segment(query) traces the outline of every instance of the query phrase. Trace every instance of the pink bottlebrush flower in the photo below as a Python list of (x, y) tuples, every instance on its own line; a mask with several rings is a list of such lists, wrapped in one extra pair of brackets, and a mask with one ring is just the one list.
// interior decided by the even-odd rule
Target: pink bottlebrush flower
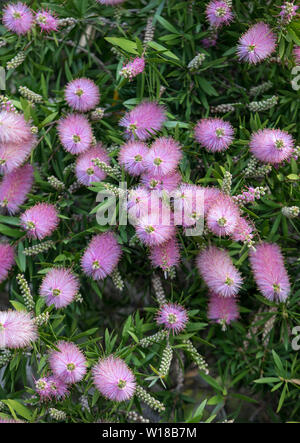
[(67, 384), (65, 382), (58, 378), (54, 376), (50, 376), (47, 380), (49, 385), (50, 395), (56, 399), (57, 400), (61, 400), (65, 398), (69, 393)]
[(5, 111), (0, 111), (0, 144), (6, 144), (15, 143), (20, 144), (21, 142), (25, 142), (32, 138), (30, 126), (25, 120), (23, 115), (18, 113)]
[(14, 255), (14, 251), (13, 247), (8, 244), (0, 244), (0, 283), (6, 279), (10, 270), (14, 264), (15, 262)]
[(244, 242), (253, 238), (253, 235), (254, 227), (251, 222), (249, 222), (243, 217), (239, 216), (233, 233), (231, 235), (232, 239), (237, 242)]
[(242, 278), (239, 272), (233, 264), (229, 255), (226, 251), (221, 250), (214, 246), (212, 246), (200, 253), (197, 258), (197, 267), (203, 279), (211, 291), (216, 293), (224, 297), (231, 297), (237, 294), (242, 284)]
[(208, 228), (217, 236), (224, 236), (229, 235), (233, 233), (236, 227), (239, 217), (239, 210), (233, 201), (229, 196), (223, 196), (218, 198), (208, 211), (206, 218)]
[(34, 239), (39, 239), (40, 240), (52, 234), (53, 231), (58, 227), (59, 221), (57, 211), (54, 205), (45, 203), (38, 203), (32, 207), (28, 209), (22, 214), (20, 218), (22, 227), (26, 230), (28, 237)]
[(124, 2), (126, 0), (96, 0), (98, 3), (109, 6), (109, 5), (113, 6)]
[(154, 208), (151, 212), (151, 214), (147, 214), (140, 218), (136, 226), (136, 233), (139, 239), (146, 245), (151, 246), (159, 245), (167, 241), (172, 237), (175, 236), (175, 227), (172, 219), (172, 215), (169, 208), (163, 205), (159, 208)]
[(205, 195), (204, 188), (194, 185), (183, 183), (178, 189), (172, 193), (174, 200), (174, 207), (175, 225), (182, 225), (185, 227), (193, 226), (199, 218), (203, 218), (204, 212)]
[(137, 141), (130, 141), (124, 145), (120, 148), (119, 157), (119, 162), (121, 166), (123, 166), (128, 173), (134, 176), (138, 176), (145, 171), (145, 167), (144, 162), (149, 149), (145, 143)]
[(5, 174), (10, 173), (20, 167), (26, 160), (29, 156), (32, 150), (36, 143), (36, 138), (32, 135), (29, 139), (23, 142), (15, 143), (0, 143), (0, 173)]
[(144, 58), (136, 57), (134, 60), (128, 63), (124, 66), (120, 72), (120, 75), (131, 80), (139, 74), (143, 72), (145, 68), (145, 62)]
[(181, 146), (172, 138), (161, 137), (156, 140), (152, 145), (145, 158), (144, 165), (148, 172), (157, 175), (164, 176), (174, 171), (177, 167), (181, 159), (182, 155)]
[(80, 285), (78, 278), (68, 269), (61, 268), (59, 269), (54, 268), (49, 271), (46, 275), (42, 283), (40, 290), (40, 296), (45, 298), (46, 304), (48, 307), (54, 304), (56, 308), (61, 308), (66, 306), (70, 304), (73, 300), (79, 289)]
[(0, 184), (0, 206), (5, 207), (10, 214), (14, 214), (19, 210), (19, 206), (25, 202), (27, 194), (30, 192), (34, 179), (33, 168), (30, 164), (26, 164), (10, 173), (6, 174), (3, 178)]
[(84, 273), (96, 280), (101, 280), (110, 275), (119, 262), (121, 255), (121, 248), (115, 236), (112, 232), (105, 232), (105, 233), (94, 236), (88, 246), (82, 258), (81, 263)]
[(61, 143), (67, 151), (73, 154), (79, 154), (85, 151), (90, 147), (92, 140), (93, 135), (91, 126), (88, 120), (85, 116), (78, 114), (70, 114), (59, 121), (58, 126), (58, 131)]
[(171, 239), (161, 245), (157, 245), (151, 248), (150, 252), (150, 256), (151, 262), (154, 267), (159, 267), (165, 271), (167, 271), (171, 268), (177, 266), (180, 260), (180, 252), (178, 243), (175, 237), (172, 237)]
[(92, 370), (94, 383), (99, 392), (106, 398), (110, 400), (119, 402), (129, 400), (134, 395), (136, 386), (135, 376), (131, 370), (123, 360), (110, 355), (109, 357), (99, 360)]
[(125, 134), (126, 138), (133, 140), (136, 138), (143, 141), (149, 138), (154, 134), (162, 129), (163, 124), (166, 120), (165, 109), (161, 106), (154, 102), (144, 102), (137, 106), (132, 110), (126, 113), (120, 121), (119, 125), (125, 127)]
[(161, 307), (157, 314), (156, 320), (159, 325), (164, 325), (165, 328), (170, 330), (173, 334), (177, 334), (184, 330), (188, 321), (188, 317), (186, 309), (180, 305), (173, 303), (167, 303)]
[(59, 23), (57, 18), (56, 17), (53, 13), (43, 9), (37, 12), (35, 16), (35, 22), (40, 26), (41, 30), (46, 32), (57, 31)]
[(264, 163), (278, 164), (284, 161), (289, 159), (292, 155), (294, 151), (294, 142), (292, 137), (285, 131), (277, 129), (263, 129), (265, 130), (260, 130), (253, 134), (252, 134), (250, 142), (250, 150), (253, 155), (259, 160)]
[(33, 22), (33, 15), (29, 8), (24, 3), (19, 2), (15, 4), (13, 3), (8, 4), (4, 9), (3, 18), (3, 23), (6, 28), (11, 31), (19, 35), (25, 34), (32, 28)]
[(91, 148), (78, 156), (76, 163), (76, 168), (75, 170), (78, 181), (84, 185), (88, 186), (95, 182), (102, 182), (106, 177), (108, 175), (91, 161), (96, 158), (105, 163), (109, 166), (110, 160), (107, 152), (104, 148), (100, 142), (96, 146)]
[(296, 65), (300, 65), (300, 46), (296, 46), (293, 51), (294, 56), (296, 64)]
[(288, 275), (284, 264), (284, 260), (280, 249), (278, 245), (263, 242), (257, 246), (255, 250), (250, 250), (250, 262), (252, 270), (253, 271), (255, 280), (262, 294), (269, 300), (282, 302), (286, 300), (290, 291), (290, 284)]
[(158, 175), (150, 173), (144, 173), (141, 177), (141, 183), (150, 190), (171, 192), (176, 189), (181, 182), (182, 178), (179, 172), (175, 171), (163, 176)]
[(69, 106), (75, 110), (81, 112), (85, 112), (95, 108), (99, 102), (100, 98), (99, 88), (91, 79), (85, 78), (79, 78), (71, 81), (67, 86), (65, 92), (65, 98)]
[(43, 377), (35, 381), (35, 390), (39, 396), (41, 401), (45, 401), (50, 400), (51, 396), (51, 392), (50, 385), (48, 379), (48, 377)]
[(218, 323), (224, 325), (222, 326), (228, 325), (233, 321), (237, 320), (239, 316), (239, 312), (236, 300), (234, 297), (223, 297), (213, 293), (210, 294), (207, 317), (211, 320)]
[(87, 369), (87, 363), (84, 355), (82, 351), (73, 343), (68, 342), (64, 341), (61, 341), (56, 344), (58, 351), (54, 350), (51, 351), (49, 357), (49, 364), (54, 376), (66, 383), (71, 384), (78, 382), (83, 379)]
[(207, 6), (206, 11), (207, 20), (209, 21), (211, 27), (213, 27), (217, 28), (223, 25), (228, 25), (233, 18), (233, 15), (229, 6), (225, 1), (212, 0)]
[(226, 150), (233, 141), (233, 136), (234, 132), (233, 128), (230, 123), (218, 118), (207, 118), (205, 119), (201, 119), (197, 124), (195, 128), (195, 136), (196, 140), (210, 152), (218, 152)]
[(275, 50), (276, 44), (276, 36), (267, 24), (261, 22), (251, 27), (245, 34), (241, 36), (237, 50), (238, 54), (240, 60), (247, 61), (253, 64), (260, 62), (269, 56)]
[(129, 216), (134, 220), (143, 216), (147, 214), (151, 211), (151, 207), (150, 196), (151, 196), (150, 191), (142, 186), (138, 186), (138, 187), (129, 191), (127, 202), (127, 207)]
[(225, 195), (220, 189), (212, 187), (207, 187), (202, 189), (204, 189), (204, 213), (206, 216), (211, 206), (215, 204), (216, 201), (220, 198)]
[(6, 311), (0, 311), (0, 348), (9, 348), (13, 349), (27, 347), (38, 338), (37, 329), (33, 319), (30, 314), (24, 311), (17, 311), (10, 310)]

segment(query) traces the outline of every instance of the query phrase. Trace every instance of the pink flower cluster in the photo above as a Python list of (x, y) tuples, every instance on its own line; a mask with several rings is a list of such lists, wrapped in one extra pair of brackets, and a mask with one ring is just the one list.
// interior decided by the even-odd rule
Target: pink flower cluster
[(132, 61), (128, 63), (124, 66), (120, 72), (120, 75), (131, 80), (144, 71), (145, 67), (145, 62), (144, 58), (137, 57)]
[(15, 3), (17, 4), (11, 3), (5, 7), (3, 15), (3, 23), (6, 28), (10, 31), (15, 33), (21, 35), (25, 34), (30, 31), (35, 23), (39, 26), (41, 30), (46, 32), (57, 31), (58, 27), (58, 21), (55, 15), (47, 10), (43, 9), (39, 10), (34, 14), (27, 6), (27, 5), (21, 2)]

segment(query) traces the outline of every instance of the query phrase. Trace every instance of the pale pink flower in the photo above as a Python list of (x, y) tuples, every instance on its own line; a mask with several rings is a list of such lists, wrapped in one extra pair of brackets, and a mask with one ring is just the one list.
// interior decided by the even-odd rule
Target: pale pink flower
[(293, 52), (296, 64), (296, 65), (300, 65), (300, 46), (297, 46), (295, 47)]
[(53, 303), (56, 308), (60, 308), (64, 307), (68, 305), (73, 301), (75, 296), (78, 292), (80, 285), (78, 278), (68, 269), (62, 268), (59, 269), (53, 268), (46, 275), (42, 283), (40, 290), (40, 296), (44, 297), (46, 302), (46, 306), (51, 306)]
[(127, 202), (127, 206), (128, 212), (130, 217), (134, 220), (143, 216), (151, 212), (151, 208), (150, 195), (151, 197), (150, 191), (142, 186), (138, 186), (138, 187), (129, 191)]
[(0, 184), (0, 206), (5, 207), (10, 214), (14, 214), (18, 211), (20, 206), (26, 201), (27, 195), (31, 190), (34, 179), (33, 168), (30, 164), (26, 164), (10, 173), (6, 174), (3, 178)]
[(163, 176), (175, 171), (182, 157), (182, 153), (180, 144), (172, 138), (161, 137), (156, 140), (152, 145), (145, 158), (144, 164), (148, 173)]
[(82, 258), (81, 263), (84, 273), (96, 280), (102, 280), (108, 275), (110, 275), (117, 265), (121, 256), (121, 246), (119, 245), (115, 236), (112, 232), (105, 232), (105, 233), (94, 236), (88, 246)]
[(223, 297), (213, 293), (211, 293), (209, 299), (208, 311), (207, 318), (222, 325), (228, 325), (239, 318), (239, 312), (237, 303), (235, 297)]
[(250, 261), (255, 280), (262, 294), (269, 300), (282, 302), (286, 300), (290, 292), (290, 284), (288, 275), (284, 264), (284, 260), (280, 248), (277, 244), (273, 244), (262, 242), (261, 244), (257, 245), (255, 250), (250, 250)]
[(79, 155), (76, 162), (76, 168), (75, 170), (78, 181), (84, 185), (88, 186), (92, 184), (90, 183), (103, 181), (107, 175), (104, 171), (94, 164), (92, 160), (97, 159), (109, 165), (110, 161), (107, 151), (104, 148), (100, 142), (95, 147), (93, 147)]
[(67, 86), (65, 92), (65, 98), (69, 106), (75, 110), (81, 112), (85, 112), (95, 108), (99, 102), (100, 98), (99, 88), (91, 79), (85, 78), (79, 78), (71, 81)]
[(205, 190), (204, 191), (204, 213), (206, 216), (208, 212), (212, 205), (214, 205), (217, 200), (225, 195), (220, 189), (213, 187), (206, 187), (201, 189)]
[(177, 334), (184, 330), (188, 321), (188, 317), (186, 309), (182, 306), (174, 303), (168, 303), (163, 305), (160, 309), (157, 314), (156, 320), (159, 325), (163, 325), (165, 328), (170, 330), (173, 334)]
[(25, 141), (21, 142), (0, 143), (0, 173), (5, 174), (10, 173), (20, 167), (27, 159), (36, 143), (36, 139), (33, 135)]
[(35, 324), (33, 319), (30, 314), (24, 311), (17, 311), (10, 310), (6, 311), (0, 311), (0, 348), (11, 348), (11, 349), (28, 347), (33, 342), (37, 339), (37, 328)]
[(195, 136), (196, 140), (210, 152), (218, 152), (226, 150), (233, 141), (233, 136), (234, 132), (233, 128), (231, 124), (219, 118), (206, 118), (200, 120), (197, 124), (195, 128)]
[(123, 166), (126, 171), (130, 174), (134, 176), (138, 176), (145, 171), (145, 167), (144, 162), (149, 149), (145, 143), (137, 141), (131, 141), (120, 147), (119, 155), (119, 162), (121, 166)]
[(25, 120), (23, 115), (18, 113), (5, 111), (0, 111), (0, 144), (11, 143), (19, 143), (27, 141), (32, 137), (30, 126)]
[(230, 297), (234, 296), (238, 293), (243, 281), (239, 272), (233, 264), (229, 255), (226, 251), (219, 249), (214, 246), (212, 246), (200, 253), (197, 258), (197, 267), (203, 279), (211, 291), (225, 297)]
[(59, 23), (57, 18), (56, 17), (53, 13), (48, 11), (49, 10), (42, 9), (37, 12), (35, 16), (35, 22), (40, 26), (41, 30), (46, 32), (57, 31)]
[(276, 45), (276, 35), (272, 31), (270, 27), (266, 24), (261, 22), (256, 24), (249, 29), (245, 34), (241, 36), (237, 50), (238, 54), (240, 60), (247, 61), (253, 64), (260, 62), (272, 54), (275, 49)]
[(260, 161), (265, 163), (278, 164), (284, 161), (289, 159), (292, 155), (294, 151), (294, 142), (292, 136), (285, 131), (277, 129), (264, 129), (258, 131), (251, 136), (250, 145), (250, 150), (253, 155)]
[(38, 239), (40, 240), (52, 234), (59, 224), (59, 220), (57, 211), (54, 205), (45, 203), (38, 203), (32, 207), (28, 209), (22, 214), (20, 218), (22, 227), (26, 230), (28, 238)]
[(30, 9), (23, 3), (19, 2), (17, 3), (11, 3), (7, 5), (4, 9), (3, 18), (3, 23), (6, 28), (11, 31), (19, 35), (25, 34), (32, 28), (33, 22), (33, 15)]
[(145, 62), (144, 58), (136, 57), (134, 60), (128, 63), (124, 66), (120, 72), (120, 75), (131, 80), (139, 74), (143, 72), (145, 68)]
[(110, 356), (100, 360), (94, 367), (92, 371), (93, 373), (93, 380), (96, 387), (101, 394), (106, 398), (110, 400), (119, 402), (129, 400), (134, 395), (136, 386), (135, 376), (131, 370), (123, 360), (114, 356)]
[(233, 233), (236, 227), (239, 217), (239, 210), (233, 201), (229, 196), (220, 196), (211, 206), (207, 214), (206, 219), (208, 228), (217, 236), (224, 236), (229, 235)]
[(232, 22), (233, 16), (233, 15), (229, 6), (226, 2), (227, 1), (211, 0), (207, 6), (206, 11), (207, 20), (209, 21), (210, 25), (211, 26), (216, 28), (229, 24), (231, 20)]
[(0, 283), (6, 279), (10, 270), (14, 264), (15, 262), (14, 255), (14, 251), (13, 247), (8, 244), (0, 244)]
[(61, 143), (67, 151), (73, 154), (79, 154), (85, 151), (90, 147), (92, 140), (93, 135), (91, 126), (88, 120), (85, 116), (78, 114), (70, 114), (64, 118), (60, 119), (58, 125), (58, 131)]
[(173, 222), (172, 215), (167, 206), (167, 208), (163, 205), (159, 208), (154, 208), (151, 213), (143, 216), (138, 220), (136, 227), (136, 233), (139, 239), (145, 244), (149, 246), (159, 245), (165, 242), (175, 235), (175, 227)]
[(141, 177), (141, 183), (145, 186), (150, 190), (171, 192), (176, 189), (181, 182), (182, 178), (179, 172), (175, 171), (163, 176), (151, 173), (144, 173)]
[(162, 270), (167, 271), (174, 267), (178, 265), (180, 260), (180, 252), (178, 243), (175, 237), (172, 237), (171, 239), (164, 243), (160, 245), (153, 246), (150, 250), (150, 256), (151, 262), (154, 267), (160, 267)]
[(49, 364), (54, 376), (66, 383), (71, 384), (78, 382), (82, 380), (86, 372), (87, 368), (87, 363), (84, 355), (82, 351), (73, 343), (64, 341), (60, 341), (55, 345), (58, 350), (51, 350), (49, 357)]
[(136, 138), (143, 141), (149, 138), (154, 134), (162, 129), (163, 124), (166, 120), (166, 116), (165, 109), (161, 106), (154, 102), (143, 102), (130, 111), (126, 113), (120, 121), (120, 126), (125, 127), (125, 134), (126, 138), (133, 140)]
[(244, 242), (253, 238), (254, 225), (243, 217), (239, 216), (233, 233), (232, 232), (231, 236), (235, 242)]
[(185, 227), (193, 226), (202, 216), (203, 219), (204, 211), (205, 195), (204, 188), (194, 185), (183, 183), (178, 189), (171, 194), (174, 198), (174, 207), (175, 225), (182, 225)]

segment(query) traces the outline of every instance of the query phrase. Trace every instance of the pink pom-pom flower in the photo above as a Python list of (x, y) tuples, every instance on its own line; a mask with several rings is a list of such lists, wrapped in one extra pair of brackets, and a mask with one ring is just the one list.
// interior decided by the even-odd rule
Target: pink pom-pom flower
[(226, 251), (219, 249), (215, 246), (211, 246), (199, 254), (197, 258), (197, 267), (203, 279), (211, 291), (225, 297), (230, 297), (234, 296), (238, 293), (243, 281), (239, 272), (233, 264), (229, 255)]
[(233, 128), (230, 123), (218, 118), (207, 118), (205, 119), (201, 119), (197, 124), (195, 128), (195, 136), (196, 140), (210, 152), (220, 152), (226, 150), (233, 141), (233, 136), (234, 132)]
[(260, 130), (251, 136), (250, 145), (250, 150), (253, 155), (259, 160), (264, 163), (278, 164), (288, 159), (292, 156), (294, 149), (294, 142), (292, 137), (287, 132), (277, 129), (263, 129), (265, 130)]
[(180, 252), (178, 243), (175, 237), (172, 237), (171, 239), (161, 245), (157, 245), (151, 248), (150, 252), (150, 256), (151, 262), (154, 267), (159, 267), (165, 271), (169, 271), (172, 267), (176, 267), (178, 265), (180, 258)]
[(243, 217), (239, 216), (233, 233), (232, 232), (231, 236), (235, 242), (244, 242), (253, 238), (254, 225)]
[(120, 72), (120, 75), (131, 80), (144, 71), (145, 67), (145, 62), (144, 58), (136, 57), (134, 60), (128, 63), (124, 66)]
[(280, 249), (278, 245), (263, 242), (257, 246), (255, 250), (250, 250), (250, 262), (252, 270), (253, 271), (255, 280), (262, 294), (269, 300), (282, 302), (286, 300), (290, 291), (290, 284), (288, 275), (284, 265), (284, 260)]
[(223, 297), (213, 293), (210, 294), (207, 317), (214, 322), (216, 322), (222, 325), (224, 329), (228, 325), (232, 322), (238, 319), (239, 314), (238, 306), (235, 297)]
[(227, 1), (211, 0), (207, 6), (206, 11), (207, 20), (209, 21), (211, 27), (219, 28), (221, 26), (229, 24), (232, 19), (233, 19), (233, 15), (229, 6), (226, 2)]
[(217, 236), (224, 236), (229, 235), (233, 233), (236, 227), (239, 217), (239, 210), (233, 201), (229, 196), (220, 196), (216, 201), (210, 208), (208, 211), (206, 218), (208, 228)]
[(188, 317), (186, 309), (180, 305), (173, 303), (168, 303), (163, 305), (160, 309), (157, 314), (156, 320), (159, 325), (163, 325), (166, 329), (171, 330), (173, 334), (177, 334), (184, 330), (188, 321)]
[(53, 268), (46, 275), (42, 283), (40, 290), (40, 295), (45, 298), (46, 304), (47, 306), (51, 306), (53, 303), (56, 308), (61, 308), (66, 306), (70, 304), (73, 300), (75, 296), (78, 292), (80, 286), (78, 278), (68, 269), (61, 268), (57, 269)]
[(151, 137), (152, 135), (161, 130), (166, 118), (165, 109), (161, 106), (154, 102), (144, 102), (137, 106), (132, 110), (126, 113), (120, 121), (120, 126), (125, 127), (125, 132), (126, 138), (133, 140), (136, 138), (143, 141)]
[(27, 194), (30, 192), (34, 180), (33, 167), (28, 164), (24, 166), (17, 169), (12, 172), (5, 175), (2, 180), (0, 184), (0, 206), (5, 207), (10, 214), (14, 214), (18, 211), (20, 206), (25, 202)]
[(67, 86), (65, 90), (65, 98), (69, 106), (73, 109), (80, 112), (85, 112), (95, 108), (99, 102), (100, 98), (99, 88), (91, 79), (85, 78), (77, 78), (79, 79), (72, 80)]
[(32, 136), (24, 142), (12, 143), (14, 142), (8, 143), (0, 143), (0, 173), (5, 174), (10, 173), (20, 167), (26, 160), (29, 156), (36, 142), (36, 137)]
[(130, 141), (121, 147), (119, 153), (119, 162), (121, 166), (123, 166), (126, 171), (130, 174), (134, 176), (138, 176), (145, 171), (145, 167), (144, 162), (149, 149), (145, 143), (137, 141)]
[(151, 213), (143, 216), (139, 220), (136, 226), (136, 233), (138, 237), (142, 242), (148, 246), (152, 246), (159, 245), (167, 241), (175, 235), (175, 227), (172, 219), (172, 215), (169, 211), (169, 209), (162, 204), (159, 208), (154, 208), (154, 210), (151, 209)]
[(98, 363), (94, 367), (92, 371), (93, 373), (93, 380), (96, 387), (101, 394), (106, 398), (110, 400), (119, 402), (129, 400), (134, 395), (136, 386), (135, 376), (131, 370), (123, 360), (114, 356), (110, 356), (104, 359), (100, 359)]
[(27, 141), (32, 138), (30, 126), (25, 120), (23, 115), (18, 113), (5, 111), (0, 111), (0, 144), (15, 143), (19, 144), (23, 142)]
[(183, 183), (176, 191), (171, 194), (174, 196), (174, 207), (175, 225), (182, 225), (185, 227), (193, 226), (204, 214), (204, 210), (205, 196), (204, 188), (194, 185)]
[(121, 248), (115, 236), (112, 232), (105, 232), (105, 233), (94, 236), (88, 246), (82, 258), (81, 263), (84, 273), (96, 280), (101, 280), (110, 275), (119, 262), (121, 255)]
[(43, 9), (39, 11), (38, 11), (35, 16), (35, 22), (40, 26), (41, 30), (46, 32), (57, 31), (58, 29), (58, 20), (53, 13), (51, 13), (48, 11)]
[(92, 140), (92, 129), (90, 124), (88, 120), (85, 116), (78, 114), (70, 114), (59, 121), (58, 126), (58, 131), (61, 143), (67, 151), (73, 154), (79, 154), (85, 151), (90, 147)]
[(141, 183), (151, 191), (162, 191), (171, 192), (175, 190), (181, 182), (182, 178), (179, 172), (175, 171), (163, 176), (151, 173), (146, 173), (142, 174), (141, 179)]
[(148, 190), (142, 186), (138, 186), (137, 188), (130, 190), (128, 194), (127, 205), (128, 214), (133, 225), (137, 219), (151, 212), (151, 203), (150, 199), (151, 195), (149, 190)]
[(17, 3), (11, 3), (6, 6), (4, 10), (3, 17), (3, 23), (6, 28), (11, 31), (19, 35), (25, 34), (32, 28), (33, 22), (33, 15), (29, 8), (23, 3), (19, 2)]
[(107, 151), (104, 148), (100, 142), (96, 146), (91, 148), (78, 156), (75, 170), (78, 181), (84, 185), (89, 186), (91, 183), (103, 181), (106, 177), (106, 173), (92, 162), (93, 159), (98, 159), (103, 162), (109, 165), (110, 161)]
[(45, 401), (50, 400), (53, 398), (57, 400), (61, 400), (65, 398), (69, 393), (67, 384), (61, 380), (53, 376), (48, 377), (44, 377), (36, 380), (35, 385), (35, 389), (40, 398), (41, 401)]
[(0, 283), (6, 279), (10, 270), (14, 264), (15, 262), (14, 255), (14, 251), (13, 247), (8, 244), (0, 244)]
[(240, 38), (238, 48), (238, 55), (240, 60), (247, 61), (253, 64), (260, 62), (270, 56), (275, 49), (276, 45), (276, 37), (275, 35), (267, 24), (261, 22), (253, 26)]
[(28, 209), (22, 214), (20, 218), (22, 227), (26, 230), (28, 237), (34, 239), (39, 239), (40, 240), (52, 234), (59, 224), (59, 220), (58, 216), (57, 211), (54, 205), (45, 203), (39, 203)]
[(78, 382), (83, 379), (87, 369), (87, 363), (84, 355), (80, 349), (73, 343), (68, 342), (64, 341), (60, 341), (55, 345), (58, 350), (51, 350), (49, 357), (49, 364), (54, 376), (68, 384), (72, 384)]
[(38, 338), (37, 329), (33, 319), (30, 314), (24, 311), (17, 311), (10, 310), (6, 311), (0, 311), (0, 348), (9, 348), (14, 349), (27, 347)]
[(300, 46), (296, 46), (293, 51), (294, 57), (296, 64), (296, 65), (300, 65)]
[(162, 176), (166, 175), (172, 172), (177, 168), (178, 164), (181, 159), (182, 155), (181, 146), (172, 138), (161, 137), (156, 140), (152, 145), (145, 158), (144, 164), (147, 171), (149, 173), (157, 175)]

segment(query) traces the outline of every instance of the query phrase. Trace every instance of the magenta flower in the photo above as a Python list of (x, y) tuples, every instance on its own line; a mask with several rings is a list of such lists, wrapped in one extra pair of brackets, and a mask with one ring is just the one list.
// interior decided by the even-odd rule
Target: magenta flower
[(143, 141), (149, 138), (154, 134), (162, 129), (163, 124), (166, 120), (165, 109), (161, 106), (154, 102), (144, 102), (137, 106), (132, 110), (126, 113), (120, 121), (119, 125), (125, 127), (125, 134), (126, 138), (133, 140), (136, 138)]
[(181, 145), (172, 138), (161, 137), (156, 140), (152, 145), (145, 158), (144, 164), (147, 171), (149, 173), (157, 175), (164, 176), (174, 171), (177, 167), (182, 156)]
[(300, 46), (297, 46), (295, 47), (293, 52), (296, 64), (296, 65), (300, 65)]
[(123, 166), (126, 171), (130, 174), (134, 176), (138, 176), (145, 171), (145, 167), (144, 162), (149, 149), (145, 143), (137, 141), (130, 141), (124, 145), (120, 148), (119, 157), (119, 162), (121, 166)]
[(11, 348), (11, 349), (28, 347), (33, 342), (37, 339), (37, 327), (36, 327), (33, 319), (30, 314), (24, 311), (17, 311), (10, 310), (6, 311), (0, 311), (0, 348)]
[(0, 144), (4, 144), (17, 143), (25, 142), (32, 138), (30, 126), (25, 120), (23, 115), (14, 112), (0, 111)]
[(233, 201), (229, 196), (220, 196), (216, 201), (210, 208), (208, 211), (206, 218), (208, 228), (217, 236), (224, 236), (229, 235), (233, 233), (236, 227), (239, 217), (239, 210)]
[(54, 376), (50, 376), (47, 380), (49, 385), (50, 395), (56, 399), (57, 400), (61, 400), (65, 398), (69, 393), (67, 384), (65, 382), (58, 378)]
[(78, 181), (84, 185), (88, 186), (95, 182), (99, 182), (103, 181), (106, 177), (106, 173), (92, 162), (93, 159), (98, 159), (103, 162), (109, 165), (110, 161), (109, 157), (107, 152), (100, 142), (96, 146), (91, 148), (78, 156), (76, 163), (76, 168), (75, 170)]
[(31, 165), (28, 164), (24, 166), (17, 169), (12, 172), (5, 175), (2, 180), (0, 184), (0, 206), (5, 207), (10, 214), (14, 214), (18, 211), (20, 206), (25, 202), (27, 195), (30, 191), (34, 180), (33, 169)]
[(14, 255), (14, 251), (13, 247), (8, 244), (0, 244), (0, 283), (6, 279), (10, 270), (14, 264), (15, 262)]
[(27, 159), (36, 143), (36, 139), (33, 135), (30, 138), (23, 142), (14, 143), (16, 142), (6, 143), (0, 144), (0, 173), (5, 174), (10, 173), (20, 167)]
[(121, 248), (115, 236), (112, 232), (105, 232), (105, 233), (94, 236), (88, 246), (82, 258), (81, 263), (84, 273), (96, 280), (102, 280), (108, 275), (110, 275), (119, 262), (121, 255)]
[(143, 72), (145, 68), (145, 62), (144, 58), (136, 57), (134, 60), (128, 63), (124, 66), (120, 72), (120, 75), (131, 80), (139, 74)]
[(90, 147), (92, 140), (92, 129), (90, 124), (88, 120), (85, 116), (78, 114), (70, 114), (59, 121), (58, 126), (58, 131), (61, 143), (67, 151), (73, 154), (79, 154), (85, 151)]
[(104, 359), (100, 359), (98, 363), (94, 367), (92, 371), (94, 383), (99, 392), (106, 398), (110, 400), (119, 402), (129, 400), (134, 395), (136, 386), (135, 377), (133, 373), (122, 359), (110, 356)]
[(175, 237), (172, 237), (171, 239), (164, 243), (160, 245), (153, 246), (150, 251), (150, 256), (151, 262), (154, 267), (160, 267), (162, 270), (167, 271), (171, 268), (177, 266), (180, 260), (180, 252), (178, 243)]
[(113, 6), (124, 2), (126, 0), (96, 0), (98, 3), (109, 6), (109, 5)]
[(79, 79), (72, 80), (67, 86), (65, 90), (65, 98), (69, 106), (75, 110), (81, 112), (85, 112), (95, 108), (99, 102), (100, 98), (99, 88), (91, 79), (85, 78), (77, 78)]
[(293, 139), (287, 132), (277, 129), (264, 129), (258, 131), (251, 136), (250, 145), (250, 150), (253, 155), (259, 160), (264, 163), (278, 164), (290, 158), (294, 151), (294, 143)]
[(233, 128), (230, 123), (218, 118), (209, 118), (205, 119), (201, 119), (197, 124), (195, 128), (195, 137), (197, 141), (209, 151), (213, 152), (218, 152), (226, 150), (233, 141), (233, 136), (234, 132)]
[(237, 51), (240, 60), (247, 61), (253, 64), (260, 62), (269, 56), (275, 50), (276, 44), (276, 37), (268, 25), (264, 23), (258, 23), (250, 28), (240, 39)]
[(6, 28), (11, 31), (19, 35), (25, 34), (32, 28), (33, 22), (33, 15), (29, 8), (24, 3), (19, 2), (15, 4), (11, 3), (7, 5), (4, 9), (3, 18), (3, 23)]
[(46, 32), (57, 31), (58, 29), (58, 24), (59, 26), (58, 20), (53, 13), (50, 13), (49, 11), (42, 9), (36, 13), (35, 18), (36, 23), (40, 26), (41, 30)]
[(163, 176), (158, 175), (150, 173), (144, 173), (141, 177), (141, 183), (150, 190), (162, 191), (171, 192), (176, 189), (181, 182), (182, 178), (179, 172), (175, 171)]
[(219, 323), (223, 325), (229, 325), (233, 321), (237, 320), (239, 317), (239, 312), (237, 303), (235, 297), (223, 297), (213, 293), (210, 294), (207, 318), (215, 322)]
[(87, 369), (87, 363), (84, 355), (80, 349), (73, 343), (64, 341), (61, 341), (56, 344), (56, 348), (58, 348), (58, 351), (54, 350), (51, 351), (49, 357), (49, 364), (54, 376), (68, 384), (72, 384), (78, 382), (83, 379)]
[(51, 397), (51, 391), (49, 382), (47, 377), (44, 377), (37, 380), (36, 379), (35, 385), (35, 389), (40, 398), (41, 401), (45, 401), (50, 399)]
[(207, 19), (209, 22), (211, 27), (213, 27), (217, 28), (228, 24), (232, 21), (233, 17), (233, 15), (230, 8), (226, 2), (227, 1), (223, 1), (213, 0), (207, 5), (206, 12)]
[(253, 238), (253, 235), (254, 227), (252, 223), (247, 221), (244, 217), (239, 216), (233, 233), (231, 235), (234, 241), (239, 242), (244, 242), (248, 240)]
[(20, 218), (22, 227), (26, 230), (28, 237), (34, 239), (39, 239), (40, 240), (52, 234), (59, 224), (59, 220), (58, 216), (57, 211), (54, 205), (45, 203), (38, 203), (32, 207), (28, 209), (22, 214)]
[(203, 279), (211, 291), (225, 297), (230, 297), (234, 296), (238, 293), (243, 281), (239, 272), (233, 264), (229, 255), (225, 250), (221, 250), (214, 246), (212, 246), (200, 253), (197, 258), (197, 267)]
[(54, 304), (56, 308), (61, 308), (66, 306), (70, 304), (73, 300), (79, 289), (80, 285), (78, 278), (68, 269), (61, 268), (59, 269), (54, 268), (49, 271), (46, 275), (42, 283), (40, 290), (40, 296), (44, 297), (46, 302), (47, 307)]
[(163, 206), (152, 210), (151, 214), (147, 214), (140, 218), (137, 224), (136, 229), (136, 233), (139, 239), (146, 245), (151, 246), (159, 245), (167, 241), (175, 235), (175, 228), (169, 208)]
[(284, 265), (284, 260), (280, 249), (278, 245), (263, 242), (256, 247), (256, 250), (250, 250), (250, 262), (255, 280), (262, 294), (269, 300), (282, 302), (286, 300), (290, 291), (290, 284), (288, 275)]
[(158, 312), (156, 320), (159, 325), (163, 325), (165, 328), (170, 330), (173, 334), (177, 334), (184, 330), (188, 321), (188, 317), (186, 309), (180, 305), (173, 303), (169, 303), (162, 306)]

